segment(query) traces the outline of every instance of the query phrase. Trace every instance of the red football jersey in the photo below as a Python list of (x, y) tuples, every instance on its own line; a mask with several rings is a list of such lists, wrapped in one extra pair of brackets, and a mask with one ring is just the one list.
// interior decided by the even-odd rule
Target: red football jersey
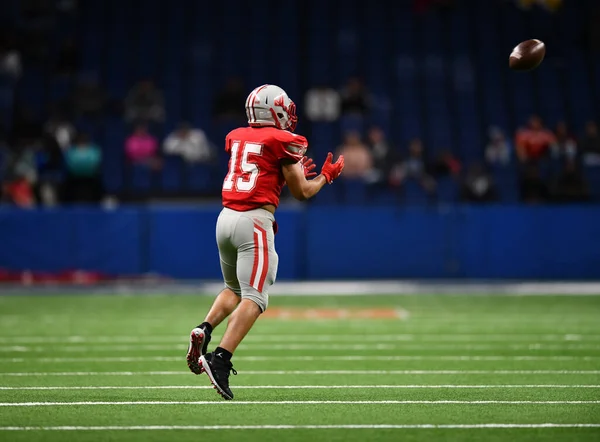
[(270, 127), (243, 127), (231, 131), (226, 137), (226, 151), (230, 154), (229, 169), (223, 183), (222, 196), (224, 206), (237, 211), (248, 211), (269, 204), (278, 206), (282, 188), (285, 182), (281, 168), (282, 161), (299, 162), (305, 154), (308, 144), (306, 138), (288, 131)]

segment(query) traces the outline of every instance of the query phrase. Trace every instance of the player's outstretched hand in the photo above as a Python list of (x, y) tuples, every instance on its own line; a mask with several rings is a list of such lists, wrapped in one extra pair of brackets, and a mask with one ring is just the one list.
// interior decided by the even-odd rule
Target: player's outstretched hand
[(341, 173), (343, 169), (344, 165), (344, 158), (341, 154), (338, 159), (335, 163), (332, 162), (333, 158), (333, 153), (329, 152), (322, 168), (321, 173), (326, 179), (330, 185)]
[(304, 156), (300, 162), (302, 168), (304, 172), (305, 177), (308, 179), (317, 176), (317, 172), (313, 171), (316, 167), (312, 159), (305, 156)]

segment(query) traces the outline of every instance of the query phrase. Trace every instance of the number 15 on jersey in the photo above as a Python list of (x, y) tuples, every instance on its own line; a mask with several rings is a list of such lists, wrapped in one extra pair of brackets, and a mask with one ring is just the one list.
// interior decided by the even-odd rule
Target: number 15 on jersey
[(229, 164), (229, 170), (223, 183), (223, 190), (229, 191), (250, 192), (255, 188), (260, 170), (254, 158), (262, 154), (263, 146), (260, 144), (249, 142), (244, 142), (242, 146), (239, 141), (233, 141), (231, 148), (231, 156)]

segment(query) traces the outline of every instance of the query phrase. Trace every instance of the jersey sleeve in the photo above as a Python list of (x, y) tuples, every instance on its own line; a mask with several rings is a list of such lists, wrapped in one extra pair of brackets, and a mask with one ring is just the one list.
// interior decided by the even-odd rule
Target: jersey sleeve
[(225, 138), (225, 148), (224, 148), (227, 153), (230, 153), (231, 149), (230, 136), (228, 133)]
[(305, 137), (285, 131), (281, 131), (281, 133), (278, 137), (278, 160), (289, 160), (294, 162), (298, 162), (305, 156), (308, 146), (308, 142)]

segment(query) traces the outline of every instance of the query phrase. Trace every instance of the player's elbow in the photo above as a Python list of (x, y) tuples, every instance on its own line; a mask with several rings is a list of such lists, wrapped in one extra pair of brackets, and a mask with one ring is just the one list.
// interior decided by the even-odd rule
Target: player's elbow
[(297, 199), (299, 201), (305, 201), (309, 199), (310, 197), (310, 196), (307, 191), (301, 190), (294, 194), (293, 192), (292, 194), (296, 200)]
[(303, 187), (299, 187), (295, 188), (290, 187), (290, 192), (295, 199), (299, 201), (304, 201), (308, 200), (311, 196), (311, 195), (308, 188)]

